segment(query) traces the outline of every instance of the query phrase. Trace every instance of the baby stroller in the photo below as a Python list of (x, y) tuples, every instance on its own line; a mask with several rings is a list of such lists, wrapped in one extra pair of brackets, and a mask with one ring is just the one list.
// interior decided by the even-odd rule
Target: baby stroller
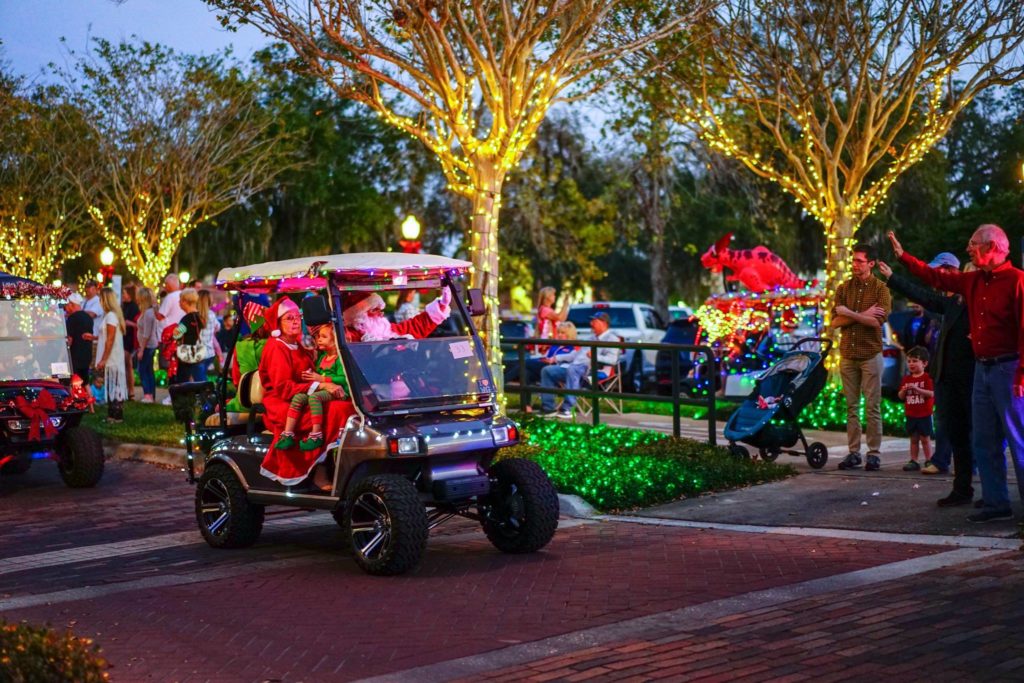
[[(735, 442), (740, 441), (759, 449), (760, 458), (772, 462), (782, 453), (798, 456), (803, 455), (812, 468), (819, 469), (826, 464), (828, 457), (827, 447), (821, 441), (808, 444), (797, 422), (800, 411), (817, 397), (827, 380), (827, 372), (823, 364), (832, 346), (831, 340), (815, 337), (802, 339), (758, 380), (754, 390), (728, 419), (724, 432), (731, 452), (738, 457), (750, 458), (749, 450)], [(803, 451), (791, 450), (798, 440), (803, 444)]]

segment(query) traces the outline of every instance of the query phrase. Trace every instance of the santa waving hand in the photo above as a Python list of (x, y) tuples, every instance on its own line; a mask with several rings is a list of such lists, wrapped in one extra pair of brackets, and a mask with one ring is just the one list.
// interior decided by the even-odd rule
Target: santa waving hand
[(354, 342), (385, 341), (398, 338), (420, 339), (429, 336), (439, 324), (446, 320), (451, 314), (451, 289), (444, 286), (439, 297), (426, 306), (423, 312), (401, 323), (392, 323), (384, 316), (385, 302), (377, 293), (356, 292), (348, 296), (347, 305), (343, 313), (347, 341)]

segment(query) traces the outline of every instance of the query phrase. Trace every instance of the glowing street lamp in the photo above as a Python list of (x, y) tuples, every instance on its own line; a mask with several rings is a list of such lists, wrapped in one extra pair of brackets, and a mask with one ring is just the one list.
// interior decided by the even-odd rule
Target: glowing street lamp
[(114, 255), (109, 247), (105, 247), (99, 254), (99, 259), (101, 264), (100, 275), (100, 281), (105, 284), (109, 284), (113, 276), (113, 267)]
[(404, 253), (416, 254), (420, 252), (422, 243), (419, 239), (421, 226), (416, 217), (410, 214), (406, 218), (401, 225), (401, 230), (402, 238), (399, 243)]
[(179, 273), (179, 280), (183, 287), (187, 287), (189, 282), (191, 281), (191, 273), (186, 270)]

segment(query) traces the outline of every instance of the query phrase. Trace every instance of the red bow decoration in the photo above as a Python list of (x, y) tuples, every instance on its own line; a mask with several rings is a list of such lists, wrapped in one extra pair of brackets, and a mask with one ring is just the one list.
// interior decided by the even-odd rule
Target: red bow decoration
[(14, 407), (29, 420), (28, 440), (33, 441), (40, 441), (40, 423), (46, 439), (52, 439), (57, 432), (50, 419), (50, 411), (56, 410), (56, 404), (52, 394), (45, 390), (40, 390), (36, 399), (30, 403), (24, 396), (15, 397)]

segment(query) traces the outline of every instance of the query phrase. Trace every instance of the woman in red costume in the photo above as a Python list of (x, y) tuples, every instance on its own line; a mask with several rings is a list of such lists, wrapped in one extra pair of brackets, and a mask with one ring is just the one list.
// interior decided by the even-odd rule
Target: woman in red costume
[[(296, 446), (288, 449), (279, 449), (275, 447), (284, 428), (291, 399), (298, 393), (312, 393), (318, 390), (336, 391), (341, 398), (344, 389), (330, 382), (311, 382), (302, 380), (303, 371), (312, 370), (314, 365), (312, 353), (301, 345), (302, 324), (300, 308), (288, 297), (282, 297), (267, 311), (266, 322), (273, 331), (263, 351), (259, 366), (259, 376), (263, 386), (264, 424), (274, 433), (274, 440), (261, 466), (261, 474), (286, 486), (298, 484), (313, 474), (313, 484), (323, 491), (330, 491), (331, 485), (323, 466), (317, 467), (326, 457), (326, 449), (303, 451)], [(355, 412), (351, 401), (335, 401), (325, 403), (326, 410), (323, 424), (327, 445), (336, 438), (346, 421)], [(306, 437), (311, 428), (310, 412), (306, 411), (301, 417), (295, 433)]]

